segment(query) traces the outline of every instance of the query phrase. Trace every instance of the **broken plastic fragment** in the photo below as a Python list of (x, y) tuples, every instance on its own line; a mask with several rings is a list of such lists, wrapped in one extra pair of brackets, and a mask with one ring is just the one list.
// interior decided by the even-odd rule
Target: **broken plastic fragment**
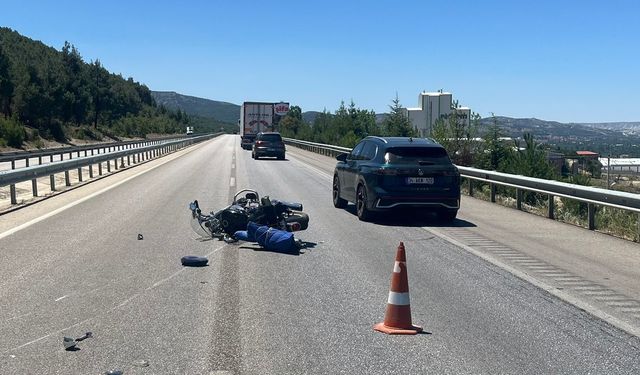
[(145, 360), (138, 360), (133, 363), (134, 366), (141, 367), (148, 367), (150, 365), (149, 361)]
[(65, 350), (71, 350), (75, 348), (78, 342), (82, 341), (88, 338), (92, 337), (92, 332), (87, 332), (82, 336), (76, 339), (67, 336), (63, 337), (63, 343)]
[(76, 345), (76, 341), (74, 338), (68, 337), (65, 336), (63, 339), (63, 343), (65, 350), (68, 350), (75, 347)]

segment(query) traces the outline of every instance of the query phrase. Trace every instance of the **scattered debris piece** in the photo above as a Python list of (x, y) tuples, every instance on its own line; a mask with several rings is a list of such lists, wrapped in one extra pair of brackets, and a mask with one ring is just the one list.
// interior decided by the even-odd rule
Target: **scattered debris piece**
[(139, 240), (143, 240), (143, 235), (142, 234), (138, 234), (137, 239)]
[(149, 367), (150, 365), (149, 361), (145, 360), (138, 360), (134, 362), (133, 365), (137, 367)]
[(200, 256), (185, 256), (181, 258), (181, 262), (183, 266), (196, 267), (201, 267), (206, 266), (208, 262), (208, 258)]
[(80, 350), (76, 348), (77, 343), (86, 339), (92, 337), (92, 332), (86, 332), (85, 335), (75, 339), (71, 337), (67, 337), (67, 336), (63, 337), (63, 343), (65, 350), (69, 351)]
[(123, 375), (123, 371), (119, 370), (112, 370), (105, 372), (104, 375)]

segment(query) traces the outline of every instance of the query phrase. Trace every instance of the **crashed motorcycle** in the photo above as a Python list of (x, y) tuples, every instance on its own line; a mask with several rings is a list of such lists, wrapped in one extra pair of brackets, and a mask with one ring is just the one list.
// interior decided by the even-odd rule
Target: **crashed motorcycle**
[(215, 238), (229, 242), (233, 242), (237, 240), (234, 236), (235, 232), (246, 230), (249, 222), (289, 232), (301, 231), (308, 228), (309, 216), (302, 211), (302, 204), (271, 199), (267, 196), (260, 197), (257, 191), (250, 189), (243, 189), (236, 193), (231, 204), (223, 209), (207, 214), (203, 214), (197, 199), (190, 203), (189, 208), (191, 212), (191, 226), (195, 232), (205, 238)]

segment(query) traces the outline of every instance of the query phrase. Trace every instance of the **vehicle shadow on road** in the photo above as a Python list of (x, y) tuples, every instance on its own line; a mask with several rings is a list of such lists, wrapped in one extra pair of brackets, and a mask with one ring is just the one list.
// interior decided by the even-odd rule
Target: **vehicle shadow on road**
[[(424, 210), (417, 210), (396, 211), (386, 212), (384, 214), (376, 213), (370, 221), (372, 223), (385, 226), (420, 227), (477, 227), (474, 223), (461, 219), (457, 218), (451, 221), (444, 221), (438, 218), (435, 213)], [(355, 205), (350, 204), (344, 209), (357, 217), (356, 209)]]

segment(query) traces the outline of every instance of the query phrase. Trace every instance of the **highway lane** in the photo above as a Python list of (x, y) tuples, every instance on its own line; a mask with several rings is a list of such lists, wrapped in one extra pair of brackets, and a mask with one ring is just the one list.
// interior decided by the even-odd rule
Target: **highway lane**
[[(420, 226), (411, 226), (406, 222), (360, 223), (352, 212), (331, 207), (329, 174), (322, 168), (329, 162), (313, 156), (313, 167), (301, 152), (290, 152), (287, 161), (266, 160), (256, 161), (238, 147), (238, 137), (226, 136), (195, 147), (193, 151), (65, 211), (0, 240), (2, 262), (0, 266), (0, 373), (99, 373), (112, 368), (125, 369), (126, 373), (210, 373), (218, 370), (239, 373), (579, 373), (633, 373), (640, 359), (640, 343), (634, 338), (436, 236)], [(196, 197), (205, 209), (225, 206), (234, 190), (250, 186), (273, 197), (301, 201), (312, 218), (309, 230), (296, 235), (316, 245), (297, 256), (255, 250), (251, 245), (228, 245), (215, 241), (198, 242), (188, 225), (186, 203)], [(414, 323), (424, 325), (429, 334), (407, 337), (393, 337), (374, 332), (371, 325), (382, 320), (396, 246), (401, 239), (406, 244)], [(178, 258), (186, 254), (209, 254), (211, 266), (200, 269), (183, 269)], [(70, 353), (62, 350), (62, 335), (81, 335), (87, 329), (96, 336), (79, 344), (82, 350)], [(149, 367), (139, 367), (141, 360), (149, 361)], [(136, 234), (142, 233), (145, 240), (137, 241)]]
[[(436, 222), (425, 222), (425, 229), (434, 234), (468, 250), (532, 282), (566, 300), (636, 335), (640, 335), (640, 249), (636, 243), (548, 219), (469, 197), (463, 195), (458, 220), (450, 225), (441, 226)], [(334, 159), (291, 147), (294, 155), (306, 164), (310, 164), (330, 178), (335, 164)]]

